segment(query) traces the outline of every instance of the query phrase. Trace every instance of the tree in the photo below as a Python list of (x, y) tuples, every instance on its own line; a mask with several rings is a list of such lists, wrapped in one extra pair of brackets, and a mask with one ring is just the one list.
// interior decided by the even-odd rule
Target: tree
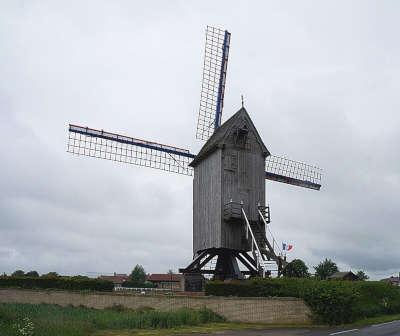
[(129, 277), (130, 278), (130, 282), (134, 284), (136, 287), (140, 287), (141, 286), (145, 283), (146, 279), (146, 274), (144, 269), (143, 266), (137, 264), (132, 271)]
[(22, 270), (15, 270), (17, 271), (13, 272), (11, 276), (16, 277), (21, 277), (25, 275), (25, 272)]
[(314, 267), (315, 271), (315, 275), (321, 279), (326, 279), (331, 275), (339, 271), (337, 265), (330, 259), (325, 258), (325, 260), (321, 262), (316, 266)]
[(356, 273), (356, 274), (359, 279), (360, 280), (362, 281), (370, 279), (369, 278), (369, 276), (363, 271), (361, 270)]
[(56, 272), (50, 272), (46, 274), (41, 275), (43, 276), (41, 277), (51, 278), (55, 278), (59, 277), (59, 274)]
[(305, 264), (302, 260), (298, 259), (294, 259), (285, 267), (283, 271), (283, 275), (286, 277), (297, 278), (302, 278), (309, 277), (308, 267)]
[(30, 271), (26, 273), (25, 276), (30, 277), (39, 277), (39, 273), (36, 271)]
[(167, 273), (167, 274), (171, 275), (176, 273), (171, 269), (169, 269)]

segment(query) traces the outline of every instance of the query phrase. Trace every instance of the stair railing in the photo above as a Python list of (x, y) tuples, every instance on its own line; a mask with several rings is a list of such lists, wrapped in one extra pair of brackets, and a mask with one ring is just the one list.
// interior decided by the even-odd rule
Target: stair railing
[(265, 269), (264, 265), (261, 265), (260, 260), (260, 258), (262, 262), (262, 255), (256, 240), (254, 234), (247, 217), (243, 207), (241, 209), (243, 217), (244, 217), (246, 225), (246, 238), (248, 238), (248, 233), (250, 232), (252, 239), (252, 254), (254, 251), (254, 245), (256, 248), (257, 253), (258, 251), (258, 256), (256, 259), (257, 268), (259, 271), (260, 266), (261, 266), (263, 274), (263, 277), (265, 277)]
[(260, 210), (258, 208), (258, 212), (263, 221), (264, 224), (266, 229), (269, 233), (272, 238), (272, 244), (273, 253), (276, 254), (275, 251), (275, 245), (279, 251), (281, 256), (283, 256), (283, 253), (279, 246), (279, 245), (276, 241), (270, 229), (269, 228), (268, 224), (265, 219)]

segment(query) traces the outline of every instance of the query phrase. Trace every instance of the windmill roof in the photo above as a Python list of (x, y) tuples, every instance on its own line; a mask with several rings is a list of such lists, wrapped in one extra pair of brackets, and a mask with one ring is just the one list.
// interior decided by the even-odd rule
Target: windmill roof
[(243, 107), (238, 111), (217, 129), (213, 134), (203, 146), (195, 158), (189, 165), (193, 167), (197, 165), (202, 159), (206, 157), (218, 148), (222, 147), (229, 132), (234, 126), (240, 124), (243, 120), (247, 121), (251, 131), (253, 132), (257, 140), (266, 156), (270, 155), (270, 153), (263, 142), (248, 113), (244, 107)]

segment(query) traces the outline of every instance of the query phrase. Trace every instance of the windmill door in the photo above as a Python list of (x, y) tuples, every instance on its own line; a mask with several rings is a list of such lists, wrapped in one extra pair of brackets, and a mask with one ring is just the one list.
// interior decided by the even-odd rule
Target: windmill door
[(250, 191), (249, 184), (249, 180), (247, 162), (247, 154), (245, 150), (240, 150), (242, 151), (238, 151), (238, 193), (239, 199), (243, 204), (244, 211), (245, 211), (247, 216), (251, 215), (250, 214), (250, 206), (249, 202), (250, 198), (249, 195)]
[(243, 208), (245, 212), (247, 217), (249, 216), (249, 209), (250, 211), (249, 204), (249, 195), (248, 191), (244, 190), (240, 190), (239, 193), (239, 199), (243, 204)]
[(232, 201), (238, 204), (242, 202), (245, 211), (248, 216), (249, 214), (249, 205), (250, 191), (248, 183), (248, 173), (246, 165), (246, 152), (238, 150), (234, 150), (230, 149), (232, 150), (227, 150), (224, 154), (223, 187), (223, 196), (224, 204)]

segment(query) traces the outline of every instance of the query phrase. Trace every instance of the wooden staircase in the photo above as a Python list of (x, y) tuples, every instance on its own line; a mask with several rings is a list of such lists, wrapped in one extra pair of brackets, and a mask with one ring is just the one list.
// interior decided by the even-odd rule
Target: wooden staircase
[[(250, 222), (250, 225), (256, 241), (262, 255), (264, 261), (264, 265), (266, 265), (269, 271), (271, 271), (270, 267), (277, 265), (278, 276), (280, 275), (283, 269), (287, 264), (286, 259), (282, 256), (282, 252), (278, 244), (269, 229), (268, 225), (270, 222), (270, 212), (268, 206), (261, 209), (259, 208), (259, 220)], [(267, 233), (269, 233), (270, 239), (267, 238)]]

